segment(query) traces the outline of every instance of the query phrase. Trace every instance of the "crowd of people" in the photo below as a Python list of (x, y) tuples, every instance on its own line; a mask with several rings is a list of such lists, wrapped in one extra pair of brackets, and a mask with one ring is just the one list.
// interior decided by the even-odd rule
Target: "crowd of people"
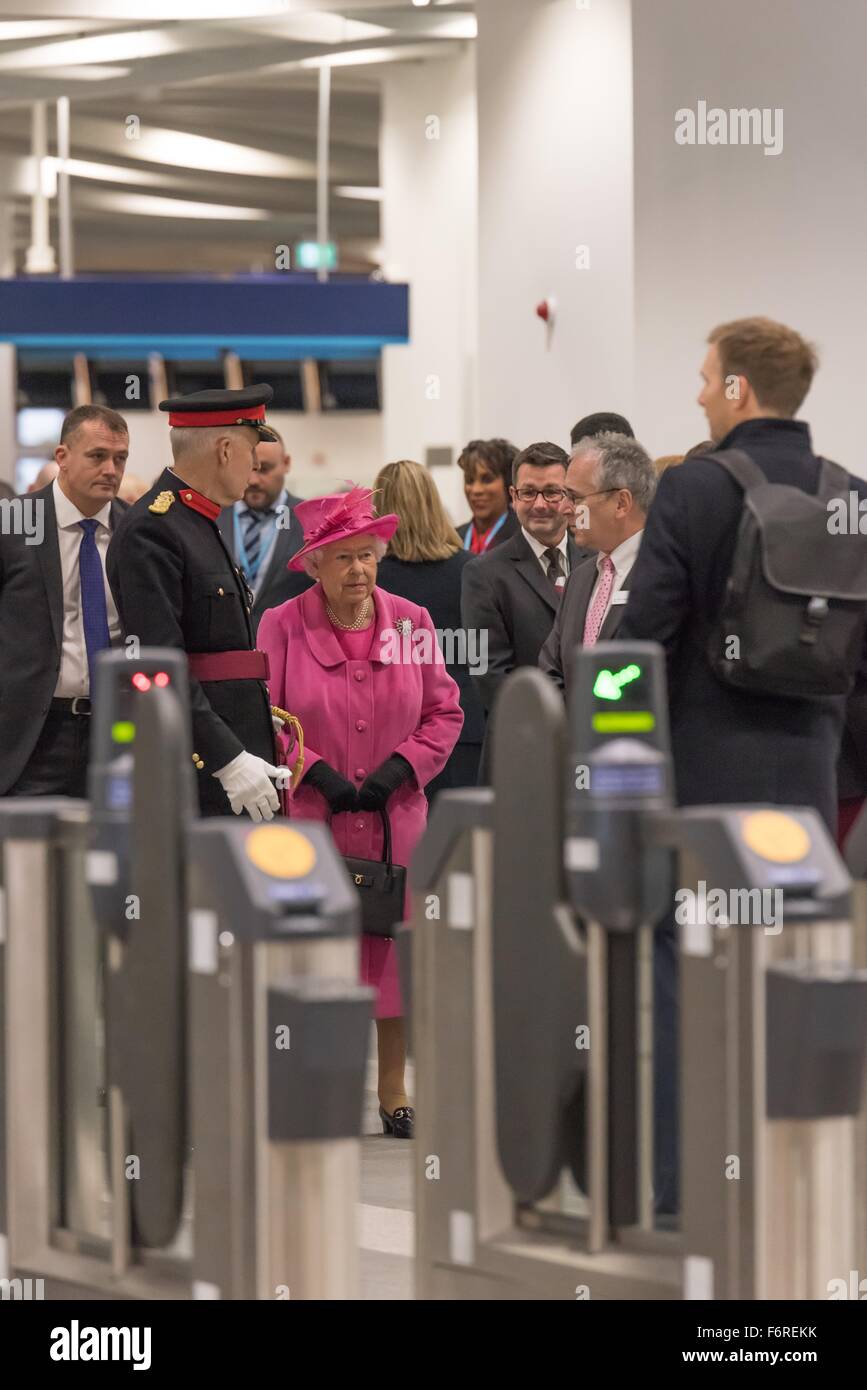
[[(202, 815), (246, 814), (254, 821), (280, 815), (328, 821), (341, 855), (370, 862), (384, 857), (387, 821), (394, 863), (408, 865), (438, 791), (487, 781), (497, 697), (508, 675), (519, 667), (538, 666), (568, 698), (574, 649), (617, 637), (660, 642), (668, 662), (672, 747), (679, 804), (762, 803), (814, 806), (835, 832), (845, 833), (867, 790), (867, 728), (859, 673), (850, 698), (770, 698), (720, 682), (707, 657), (709, 635), (722, 607), (743, 510), (743, 494), (716, 452), (746, 453), (769, 481), (816, 494), (821, 470), (806, 424), (796, 419), (817, 367), (816, 353), (795, 330), (757, 317), (722, 325), (709, 336), (699, 397), (711, 437), (686, 452), (652, 460), (623, 415), (597, 412), (575, 423), (567, 450), (548, 440), (517, 447), (502, 438), (472, 440), (458, 457), (471, 520), (456, 529), (429, 471), (410, 459), (386, 464), (372, 487), (303, 501), (289, 492), (287, 447), (264, 418), (271, 388), (200, 393), (166, 402), (173, 463), (128, 506), (121, 500), (130, 439), (123, 416), (96, 404), (71, 411), (64, 421), (52, 477), (38, 480), (31, 497), (44, 507), (44, 542), (36, 546), (7, 528), (0, 539), (0, 796), (86, 795), (91, 679), (98, 654), (134, 635), (143, 646), (181, 647), (189, 659), (195, 773)], [(362, 977), (376, 989), (380, 1112), (385, 1133), (411, 1137), (414, 1117), (405, 1082), (406, 1044), (393, 940), (373, 933), (363, 936)], [(676, 939), (670, 921), (656, 931), (657, 1201), (662, 1211), (676, 1207)], [(286, 786), (293, 745), (286, 713), (301, 720), (306, 756), (296, 785)], [(410, 660), (393, 660), (385, 646), (394, 633), (409, 643)], [(443, 650), (442, 633), (480, 639)], [(851, 476), (851, 491), (867, 498), (867, 481)]]

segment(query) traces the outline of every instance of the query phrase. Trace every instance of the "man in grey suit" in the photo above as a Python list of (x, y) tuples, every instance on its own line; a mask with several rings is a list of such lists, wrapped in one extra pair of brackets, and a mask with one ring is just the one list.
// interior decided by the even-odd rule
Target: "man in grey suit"
[(287, 481), (291, 461), (280, 435), (276, 442), (259, 442), (256, 447), (257, 466), (240, 501), (224, 509), (218, 520), (218, 526), (229, 551), (236, 561), (254, 594), (253, 616), (254, 630), (266, 609), (276, 607), (310, 587), (313, 581), (306, 575), (287, 570), (288, 562), (303, 545), (303, 531), (294, 513), (294, 507), (302, 499), (288, 492)]
[(66, 795), (86, 798), (93, 674), (99, 651), (121, 644), (120, 620), (104, 572), (109, 541), (126, 507), (116, 499), (130, 447), (126, 422), (117, 412), (98, 405), (78, 407), (66, 416), (55, 456), (59, 469), (56, 479), (26, 497), (6, 501), (0, 537), (0, 796)]
[(576, 539), (597, 553), (576, 566), (567, 584), (551, 632), (541, 650), (538, 665), (568, 697), (575, 647), (614, 639), (629, 595), (629, 576), (638, 554), (647, 511), (655, 493), (657, 477), (653, 461), (636, 439), (620, 434), (604, 434), (577, 441), (566, 475), (567, 497), (576, 510)]

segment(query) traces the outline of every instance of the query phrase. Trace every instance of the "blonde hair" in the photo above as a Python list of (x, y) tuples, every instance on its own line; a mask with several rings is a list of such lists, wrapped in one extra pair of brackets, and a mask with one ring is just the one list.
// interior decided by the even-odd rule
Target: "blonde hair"
[(387, 553), (402, 561), (418, 562), (447, 559), (461, 548), (461, 540), (448, 517), (436, 486), (427, 469), (413, 461), (401, 460), (388, 464), (380, 470), (374, 484), (377, 514), (382, 515), (393, 513), (399, 516), (401, 522), (390, 542)]

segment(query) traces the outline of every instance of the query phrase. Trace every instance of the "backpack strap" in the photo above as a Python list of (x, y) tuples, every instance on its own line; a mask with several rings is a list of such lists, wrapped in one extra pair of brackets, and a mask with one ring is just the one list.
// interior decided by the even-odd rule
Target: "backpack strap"
[(736, 449), (727, 449), (700, 456), (720, 464), (739, 487), (746, 493), (755, 487), (766, 484), (768, 480), (757, 464), (743, 451)]
[(852, 485), (850, 475), (839, 465), (822, 457), (818, 461), (820, 465), (820, 473), (816, 496), (826, 502), (842, 495), (847, 497)]

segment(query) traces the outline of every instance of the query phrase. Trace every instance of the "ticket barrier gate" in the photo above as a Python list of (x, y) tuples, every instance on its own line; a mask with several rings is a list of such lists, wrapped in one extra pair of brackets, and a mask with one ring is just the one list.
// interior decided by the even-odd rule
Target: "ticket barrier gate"
[(350, 1298), (357, 1296), (357, 1220), (359, 1141), (371, 993), (358, 985), (358, 916), (355, 896), (325, 827), (306, 823), (254, 825), (244, 818), (194, 819), (186, 669), (181, 653), (152, 650), (134, 662), (114, 653), (99, 660), (89, 802), (41, 798), (0, 801), (3, 924), (0, 934), (0, 1056), (4, 1120), (0, 1132), (0, 1278), (44, 1280), (45, 1297), (249, 1299)]
[[(859, 1115), (863, 1113), (867, 972), (853, 968), (849, 877), (823, 824), (812, 810), (726, 806), (674, 810), (662, 652), (654, 644), (602, 644), (576, 655), (575, 695), (568, 725), (560, 697), (541, 673), (526, 669), (511, 676), (500, 699), (494, 733), (494, 789), (441, 794), (414, 865), (413, 1023), (417, 1084), (417, 1296), (424, 1298), (695, 1298), (714, 1299), (823, 1298), (858, 1265), (857, 1232), (866, 1192), (856, 1184)], [(653, 1213), (653, 927), (674, 905), (679, 953), (680, 1212), (676, 1230), (659, 1229)]]

